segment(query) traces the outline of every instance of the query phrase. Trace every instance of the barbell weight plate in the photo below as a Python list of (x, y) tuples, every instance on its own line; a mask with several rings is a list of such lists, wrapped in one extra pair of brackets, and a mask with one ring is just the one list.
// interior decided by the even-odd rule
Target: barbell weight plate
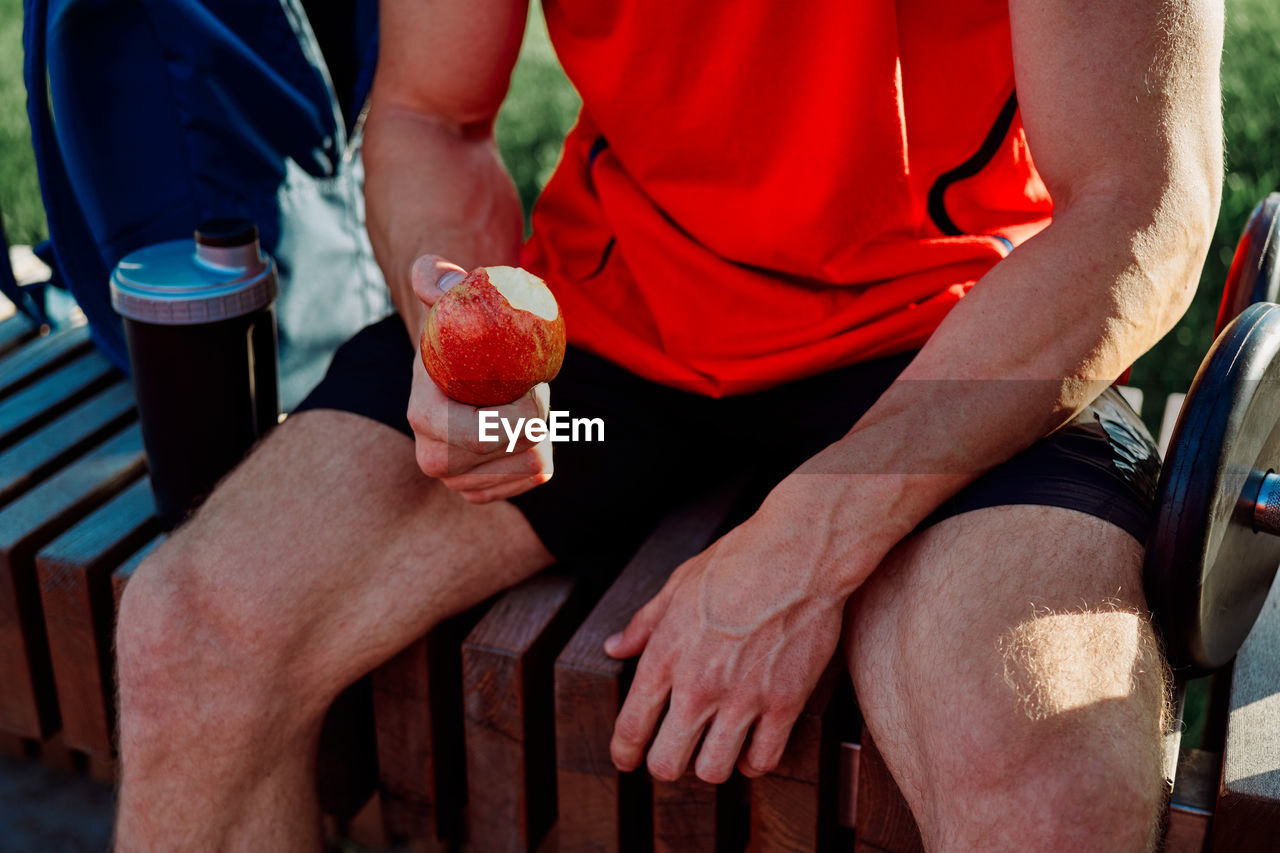
[(1233, 658), (1258, 616), (1280, 563), (1280, 537), (1254, 531), (1253, 511), (1262, 476), (1280, 466), (1280, 305), (1261, 303), (1246, 307), (1215, 342), (1196, 374), (1171, 439), (1158, 486), (1157, 514), (1148, 544), (1144, 574), (1148, 600), (1163, 634), (1170, 663), (1181, 673), (1192, 675), (1217, 669)]
[(1260, 302), (1280, 303), (1280, 193), (1272, 193), (1255, 207), (1242, 233), (1227, 276), (1215, 330), (1215, 338), (1222, 332), (1226, 325), (1249, 305)]

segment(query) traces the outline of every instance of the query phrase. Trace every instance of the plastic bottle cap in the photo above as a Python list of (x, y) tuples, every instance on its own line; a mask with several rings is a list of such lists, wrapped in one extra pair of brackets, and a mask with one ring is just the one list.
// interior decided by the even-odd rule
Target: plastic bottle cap
[(126, 255), (112, 272), (110, 283), (112, 305), (120, 315), (139, 321), (163, 325), (186, 325), (214, 322), (250, 313), (268, 305), (276, 298), (278, 289), (274, 261), (260, 250), (256, 225), (244, 219), (214, 219), (202, 223), (196, 230), (194, 240), (181, 240), (152, 245)]

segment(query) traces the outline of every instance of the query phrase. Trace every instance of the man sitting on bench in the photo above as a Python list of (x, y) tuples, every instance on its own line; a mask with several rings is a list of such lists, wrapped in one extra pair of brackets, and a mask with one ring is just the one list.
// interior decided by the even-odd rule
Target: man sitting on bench
[[(339, 691), (443, 619), (558, 561), (584, 573), (612, 572), (677, 500), (743, 469), (757, 472), (762, 504), (748, 519), (682, 567), (606, 651), (640, 660), (611, 745), (616, 765), (671, 781), (689, 769), (710, 782), (774, 768), (808, 693), (838, 647), (846, 655), (866, 721), (932, 849), (1138, 850), (1151, 843), (1162, 800), (1163, 665), (1148, 620), (1139, 571), (1158, 462), (1150, 438), (1108, 384), (1167, 331), (1189, 304), (1217, 214), (1221, 167), (1219, 2), (847, 2), (544, 0), (551, 37), (584, 105), (523, 245), (520, 206), (491, 134), (521, 40), (527, 5), (516, 0), (387, 1), (366, 149), (370, 232), (400, 313), (348, 341), (313, 395), (220, 486), (203, 508), (138, 570), (122, 605), (118, 637), (123, 771), (120, 850), (316, 849), (321, 841), (311, 762), (323, 711)], [(548, 279), (565, 313), (571, 348), (549, 395), (554, 408), (605, 421), (605, 441), (558, 444), (546, 443), (480, 443), (476, 410), (448, 400), (425, 374), (414, 347), (428, 307), (461, 269), (518, 264)], [(499, 411), (512, 419), (546, 412), (546, 387)]]

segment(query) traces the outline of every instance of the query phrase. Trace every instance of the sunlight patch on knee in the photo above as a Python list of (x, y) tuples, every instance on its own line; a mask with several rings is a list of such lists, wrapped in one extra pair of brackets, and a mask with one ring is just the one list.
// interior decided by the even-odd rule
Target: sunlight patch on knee
[(1072, 612), (1060, 612), (1038, 607), (1030, 618), (999, 637), (998, 645), (1003, 667), (1003, 681), (1009, 686), (1023, 711), (1030, 720), (1043, 720), (1109, 700), (1126, 699), (1138, 690), (1140, 681), (1152, 678), (1162, 682), (1162, 666), (1147, 621), (1143, 616), (1115, 605)]

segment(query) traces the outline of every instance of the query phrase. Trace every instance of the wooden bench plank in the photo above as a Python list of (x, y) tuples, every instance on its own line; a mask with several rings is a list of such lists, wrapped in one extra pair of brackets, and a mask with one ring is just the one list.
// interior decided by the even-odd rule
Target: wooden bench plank
[(1218, 850), (1280, 850), (1280, 665), (1280, 581), (1274, 584), (1256, 623), (1235, 660), (1230, 691), (1220, 790), (1213, 822), (1213, 849)]
[(19, 350), (0, 359), (0, 399), (31, 383), (50, 370), (91, 350), (89, 331), (85, 325), (59, 331), (29, 342)]
[(87, 448), (116, 432), (136, 417), (132, 390), (128, 382), (120, 381), (67, 412), (32, 435), (0, 453), (0, 507), (64, 465)]
[(810, 851), (834, 847), (839, 833), (838, 796), (840, 785), (841, 730), (853, 728), (857, 713), (851, 700), (852, 691), (843, 654), (837, 653), (815, 688), (793, 730), (779, 766), (770, 774), (750, 781), (751, 823), (750, 849), (754, 851)]
[(113, 747), (114, 701), (112, 641), (115, 620), (110, 571), (158, 531), (149, 479), (142, 477), (39, 551), (36, 562), (64, 741), (71, 747), (109, 757)]
[(691, 502), (666, 519), (647, 540), (592, 611), (556, 661), (555, 672), (557, 778), (561, 802), (573, 805), (560, 813), (558, 827), (560, 847), (562, 851), (618, 851), (648, 844), (652, 803), (645, 773), (620, 774), (612, 764), (608, 745), (634, 663), (615, 660), (603, 653), (603, 639), (624, 628), (636, 611), (656, 593), (676, 567), (708, 546), (729, 517), (741, 486), (735, 483)]
[(47, 641), (33, 557), (38, 549), (144, 472), (145, 463), (139, 430), (133, 424), (0, 511), (0, 686), (0, 729), (41, 740), (59, 726)]
[(16, 760), (27, 760), (31, 757), (29, 750), (31, 741), (16, 735), (0, 732), (0, 757)]
[(740, 779), (736, 775), (724, 784), (717, 786), (700, 781), (691, 770), (674, 783), (652, 780), (653, 794), (653, 853), (684, 853), (696, 850), (741, 850), (745, 839), (746, 818)]
[(853, 830), (856, 826), (857, 789), (860, 766), (860, 744), (846, 741), (840, 744), (839, 757), (839, 780), (837, 810), (837, 820), (842, 829)]
[(92, 351), (72, 361), (0, 401), (0, 449), (15, 442), (84, 399), (120, 379), (121, 375), (105, 358)]
[(585, 584), (565, 575), (543, 572), (503, 593), (470, 633), (462, 645), (462, 655), (469, 822), (468, 845), (480, 853), (535, 850), (555, 821), (557, 809), (555, 777), (553, 664), (586, 609)]
[(39, 331), (32, 322), (19, 312), (0, 322), (0, 356), (4, 356), (37, 335)]
[(461, 670), (461, 643), (483, 613), (483, 605), (444, 622), (377, 669), (372, 673), (372, 682), (380, 787), (385, 825), (393, 835), (451, 843), (460, 838), (463, 827), (461, 814), (466, 790)]

